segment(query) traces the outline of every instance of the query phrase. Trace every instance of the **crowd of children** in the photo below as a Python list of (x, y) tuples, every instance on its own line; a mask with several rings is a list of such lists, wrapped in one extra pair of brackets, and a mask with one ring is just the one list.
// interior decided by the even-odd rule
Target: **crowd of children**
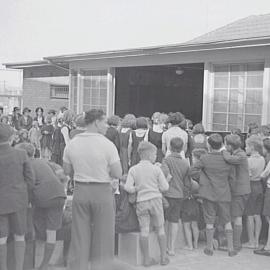
[[(120, 188), (116, 188), (116, 198), (119, 192), (133, 194), (133, 206), (136, 213), (140, 231), (140, 243), (144, 258), (143, 266), (150, 266), (157, 263), (149, 254), (149, 233), (153, 227), (157, 233), (161, 256), (160, 265), (169, 264), (169, 256), (174, 256), (178, 230), (183, 226), (186, 242), (186, 249), (191, 250), (198, 248), (199, 235), (204, 232), (206, 240), (205, 254), (212, 257), (218, 239), (219, 248), (227, 251), (229, 256), (235, 256), (244, 247), (254, 249), (255, 254), (270, 255), (270, 226), (266, 245), (261, 249), (259, 243), (262, 225), (262, 215), (270, 225), (270, 129), (267, 125), (260, 128), (254, 124), (250, 126), (246, 141), (239, 130), (235, 130), (223, 137), (216, 133), (207, 136), (201, 123), (192, 126), (191, 121), (186, 120), (183, 114), (178, 112), (169, 114), (155, 113), (151, 119), (141, 117), (137, 118), (130, 113), (122, 119), (115, 115), (108, 118), (108, 126), (106, 137), (113, 142), (119, 153), (124, 176), (119, 181)], [(71, 111), (62, 108), (57, 116), (55, 111), (50, 111), (45, 117), (42, 107), (37, 108), (35, 118), (30, 117), (30, 108), (24, 108), (22, 116), (16, 106), (10, 116), (1, 116), (0, 131), (0, 174), (7, 178), (1, 178), (0, 201), (0, 253), (1, 269), (6, 270), (6, 242), (9, 231), (8, 222), (15, 228), (14, 237), (18, 247), (15, 251), (18, 269), (22, 269), (22, 252), (24, 252), (25, 212), (28, 206), (28, 202), (32, 204), (34, 210), (33, 218), (37, 235), (45, 231), (46, 247), (40, 269), (47, 270), (56, 239), (56, 231), (60, 228), (66, 196), (63, 183), (67, 181), (62, 169), (64, 148), (76, 135), (85, 131), (84, 116), (79, 114), (76, 118)], [(245, 221), (248, 239), (246, 244), (242, 245), (242, 233)], [(15, 197), (22, 198), (21, 207), (12, 203), (13, 192)], [(12, 187), (21, 185), (20, 178), (24, 178), (25, 185), (15, 192)], [(14, 182), (9, 182), (10, 176), (16, 173), (21, 174), (14, 177)], [(220, 238), (222, 230), (225, 234), (225, 239)], [(6, 196), (11, 197), (5, 200)], [(23, 154), (23, 149), (27, 154)]]

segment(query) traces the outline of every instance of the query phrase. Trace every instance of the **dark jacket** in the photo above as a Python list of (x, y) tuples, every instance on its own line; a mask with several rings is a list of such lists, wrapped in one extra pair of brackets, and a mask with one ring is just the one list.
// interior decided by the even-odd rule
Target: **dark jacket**
[(167, 177), (170, 173), (172, 177), (169, 183), (169, 189), (165, 194), (166, 197), (173, 198), (184, 198), (186, 194), (185, 190), (187, 187), (189, 183), (188, 184), (189, 176), (189, 165), (187, 161), (180, 156), (182, 155), (173, 153), (167, 157), (163, 160), (162, 167), (161, 167), (163, 172), (166, 177)]
[(109, 140), (113, 142), (116, 147), (119, 153), (120, 147), (120, 142), (119, 133), (116, 128), (113, 127), (109, 127), (107, 130), (106, 135), (105, 135)]
[(24, 117), (24, 116), (21, 116), (19, 119), (18, 126), (19, 124), (19, 129), (25, 129), (29, 131), (31, 129), (33, 120), (31, 116), (28, 116), (26, 121)]
[(199, 180), (200, 187), (199, 190), (199, 196), (208, 200), (216, 202), (231, 202), (231, 194), (230, 187), (235, 180), (235, 176), (234, 167), (230, 165), (224, 160), (222, 152), (213, 152), (208, 154), (203, 155), (200, 160), (194, 164), (190, 170), (190, 176), (195, 179)]
[(223, 156), (226, 161), (230, 164), (235, 166), (235, 181), (232, 186), (232, 194), (236, 196), (237, 195), (245, 195), (251, 193), (249, 172), (248, 163), (246, 152), (241, 149), (238, 149), (232, 153), (232, 155), (228, 152), (227, 151), (223, 151)]
[(17, 212), (19, 210), (28, 207), (28, 186), (30, 190), (33, 187), (34, 181), (34, 177), (32, 168), (29, 160), (25, 151), (14, 148), (7, 144), (2, 144), (0, 147), (0, 215)]
[(31, 159), (30, 161), (34, 172), (35, 180), (35, 186), (33, 192), (33, 204), (38, 206), (43, 203), (55, 198), (60, 198), (58, 197), (65, 198), (66, 196), (64, 186), (57, 177), (49, 165), (46, 160), (40, 159)]

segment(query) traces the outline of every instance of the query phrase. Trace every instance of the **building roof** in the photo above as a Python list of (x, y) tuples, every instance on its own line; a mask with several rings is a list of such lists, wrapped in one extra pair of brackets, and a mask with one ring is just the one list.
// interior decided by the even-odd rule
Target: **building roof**
[(54, 65), (59, 68), (68, 69), (68, 62), (85, 60), (87, 59), (96, 60), (113, 58), (130, 57), (164, 54), (187, 52), (191, 52), (203, 50), (223, 49), (236, 48), (251, 46), (270, 46), (270, 14), (266, 14), (264, 15), (253, 15), (236, 21), (210, 32), (184, 43), (176, 44), (172, 44), (161, 46), (157, 46), (138, 48), (134, 48), (122, 50), (106, 51), (83, 53), (64, 55), (45, 57), (40, 61), (21, 63), (6, 63), (5, 66), (11, 68), (23, 68), (39, 66)]
[(242, 40), (260, 38), (265, 38), (270, 37), (270, 14), (265, 14), (263, 15), (255, 15), (249, 16), (239, 20), (233, 22), (215, 30), (200, 36), (187, 42), (191, 44), (206, 43), (218, 42), (227, 41)]

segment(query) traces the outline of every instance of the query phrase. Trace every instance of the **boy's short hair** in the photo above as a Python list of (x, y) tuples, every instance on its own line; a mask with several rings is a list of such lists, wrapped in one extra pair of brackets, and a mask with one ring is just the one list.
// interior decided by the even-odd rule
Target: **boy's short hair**
[(234, 150), (240, 148), (242, 144), (240, 136), (236, 134), (229, 134), (231, 135), (227, 135), (225, 138), (225, 140), (226, 144), (231, 146)]
[(94, 109), (87, 111), (85, 114), (85, 121), (86, 125), (92, 124), (93, 123), (97, 120), (101, 120), (105, 115), (104, 111), (100, 109)]
[(170, 141), (170, 148), (171, 152), (174, 152), (179, 153), (183, 150), (183, 146), (184, 144), (182, 139), (178, 137), (174, 137), (176, 138), (172, 138)]
[(155, 152), (157, 151), (157, 147), (153, 144), (149, 142), (145, 141), (141, 141), (143, 142), (140, 142), (137, 150), (139, 155), (141, 159), (147, 157), (148, 157), (149, 153)]
[(81, 115), (76, 116), (75, 121), (76, 126), (79, 127), (83, 127), (81, 128), (85, 127), (85, 119), (83, 114), (79, 114)]
[(263, 127), (262, 125), (260, 129), (262, 134), (267, 137), (270, 135), (270, 131), (268, 126), (267, 125), (263, 125)]
[(202, 155), (208, 154), (207, 153), (206, 149), (200, 148), (196, 148), (198, 149), (194, 149), (192, 152), (192, 154), (196, 159), (200, 159)]
[(246, 141), (246, 145), (251, 146), (253, 147), (255, 151), (259, 152), (261, 155), (263, 151), (262, 152), (263, 144), (262, 140), (259, 136), (255, 135), (253, 135), (249, 137)]
[(129, 114), (125, 115), (121, 123), (121, 127), (125, 128), (129, 128), (133, 129), (136, 125), (136, 117), (132, 114)]
[(16, 148), (25, 150), (28, 156), (28, 157), (32, 158), (34, 156), (35, 152), (35, 148), (32, 144), (28, 143), (21, 143), (15, 146), (15, 148)]
[(177, 113), (173, 113), (169, 114), (168, 120), (167, 121), (173, 125), (178, 125), (185, 120), (185, 118), (183, 114), (179, 112), (175, 112)]
[(200, 123), (199, 123), (194, 126), (192, 131), (194, 135), (199, 134), (204, 134), (205, 132), (203, 125)]
[(213, 133), (215, 134), (210, 135), (208, 139), (208, 143), (212, 149), (217, 150), (221, 149), (223, 143), (223, 139), (221, 135), (217, 133)]
[(148, 122), (146, 118), (144, 117), (140, 117), (136, 119), (136, 128), (139, 129), (147, 129), (148, 127)]
[(263, 147), (267, 150), (265, 151), (270, 152), (270, 138), (265, 138), (263, 141)]
[(116, 115), (112, 115), (112, 116), (108, 118), (107, 123), (108, 125), (113, 126), (118, 126), (120, 122), (120, 117)]

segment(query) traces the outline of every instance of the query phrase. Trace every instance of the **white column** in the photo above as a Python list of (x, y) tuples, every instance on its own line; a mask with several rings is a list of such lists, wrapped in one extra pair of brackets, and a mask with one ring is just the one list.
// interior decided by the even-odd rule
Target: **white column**
[(68, 106), (69, 110), (73, 110), (73, 106), (74, 102), (73, 97), (74, 99), (73, 90), (74, 92), (73, 85), (72, 76), (72, 72), (70, 68), (69, 71), (69, 89)]
[(115, 76), (115, 68), (108, 68), (107, 79), (107, 108), (106, 112), (107, 116), (113, 115), (115, 112)]
[(212, 130), (212, 105), (213, 93), (211, 83), (212, 85), (211, 78), (211, 65), (209, 62), (205, 62), (204, 67), (204, 76), (203, 95), (203, 106), (202, 119), (202, 123), (205, 129), (205, 130), (209, 131)]
[(270, 120), (269, 113), (270, 115), (270, 106), (269, 102), (270, 88), (270, 59), (266, 59), (265, 62), (264, 72), (263, 87), (263, 95), (262, 120), (262, 125), (268, 124)]
[(82, 113), (83, 109), (83, 76), (81, 70), (79, 70), (77, 80), (77, 114), (78, 114)]

